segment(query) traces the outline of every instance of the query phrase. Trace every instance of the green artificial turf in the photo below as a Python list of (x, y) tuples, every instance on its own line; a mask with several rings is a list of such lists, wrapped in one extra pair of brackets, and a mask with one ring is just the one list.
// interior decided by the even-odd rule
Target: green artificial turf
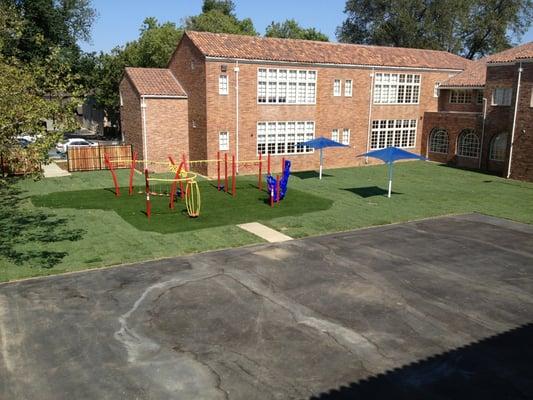
[[(267, 195), (257, 191), (254, 178), (238, 177), (237, 199), (218, 192), (206, 182), (202, 182), (203, 208), (201, 217), (195, 220), (181, 214), (179, 209), (169, 213), (166, 197), (154, 199), (154, 215), (149, 223), (146, 219), (142, 194), (129, 199), (124, 189), (121, 198), (115, 198), (108, 188), (113, 187), (109, 171), (83, 172), (66, 177), (39, 180), (23, 179), (0, 188), (0, 281), (80, 270), (258, 243), (263, 240), (235, 226), (246, 221), (259, 221), (294, 238), (443, 215), (477, 212), (531, 224), (533, 220), (533, 184), (505, 179), (477, 172), (457, 169), (426, 162), (407, 162), (394, 165), (393, 198), (386, 198), (387, 170), (384, 165), (367, 167), (326, 170), (320, 182), (315, 172), (296, 172), (290, 176), (288, 198), (273, 209), (263, 202)], [(121, 187), (128, 184), (128, 171), (120, 169), (117, 173)], [(135, 174), (135, 185), (142, 190), (144, 177)]]
[[(264, 191), (259, 191), (256, 184), (245, 178), (239, 180), (234, 197), (227, 193), (217, 190), (215, 185), (208, 181), (199, 182), (201, 197), (201, 209), (200, 216), (196, 218), (190, 218), (187, 214), (184, 201), (178, 198), (174, 209), (169, 209), (169, 196), (151, 195), (151, 218), (147, 219), (145, 195), (137, 190), (132, 196), (127, 195), (129, 188), (121, 188), (119, 197), (115, 196), (112, 188), (57, 192), (33, 197), (32, 202), (37, 207), (110, 210), (115, 212), (125, 221), (140, 230), (162, 233), (172, 233), (265, 220), (287, 216), (299, 216), (306, 213), (323, 210), (330, 207), (334, 201), (295, 189), (289, 189), (286, 198), (271, 208), (268, 199), (268, 194)], [(162, 185), (160, 192), (167, 191), (167, 185)]]

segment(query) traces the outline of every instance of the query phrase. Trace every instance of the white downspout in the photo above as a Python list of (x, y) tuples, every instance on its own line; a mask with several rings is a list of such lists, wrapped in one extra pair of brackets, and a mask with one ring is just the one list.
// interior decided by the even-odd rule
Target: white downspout
[(485, 128), (486, 116), (487, 104), (487, 100), (484, 96), (483, 99), (483, 117), (482, 126), (481, 139), (480, 148), (479, 159), (478, 168), (481, 169), (482, 158), (483, 154), (483, 148), (484, 138)]
[(521, 80), (521, 75), (523, 70), (521, 61), (519, 64), (517, 89), (516, 93), (514, 113), (513, 120), (512, 130), (510, 144), (509, 157), (507, 173), (507, 178), (509, 178), (511, 173), (511, 168), (513, 151), (514, 137), (515, 137), (516, 121), (518, 108)]
[(238, 59), (236, 65), (234, 69), (235, 73), (235, 90), (236, 98), (235, 102), (236, 110), (236, 121), (235, 134), (236, 156), (236, 173), (240, 172), (239, 171), (239, 69)]
[[(371, 80), (370, 96), (369, 105), (368, 120), (368, 124), (367, 141), (366, 152), (369, 152), (370, 148), (370, 140), (372, 125), (371, 120), (372, 116), (373, 94), (373, 90), (375, 73), (375, 69), (376, 68), (372, 67)], [(368, 157), (365, 157), (365, 164), (368, 164)]]
[(142, 133), (143, 151), (143, 164), (145, 171), (147, 168), (148, 152), (147, 139), (146, 116), (146, 102), (144, 96), (141, 96), (140, 104), (141, 110)]

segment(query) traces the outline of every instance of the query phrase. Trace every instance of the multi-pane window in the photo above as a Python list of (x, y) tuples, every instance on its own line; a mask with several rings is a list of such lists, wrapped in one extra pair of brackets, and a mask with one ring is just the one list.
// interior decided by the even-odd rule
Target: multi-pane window
[(490, 160), (499, 161), (503, 161), (505, 160), (507, 144), (507, 133), (501, 133), (496, 135), (491, 142), (489, 156)]
[(316, 101), (317, 72), (312, 70), (296, 70), (259, 68), (257, 78), (257, 103), (264, 103), (291, 104), (314, 104)]
[(512, 92), (512, 88), (495, 88), (493, 91), (492, 101), (492, 105), (497, 106), (507, 106), (511, 105)]
[(440, 128), (436, 128), (432, 130), (430, 135), (429, 146), (429, 151), (433, 153), (440, 153), (447, 154), (449, 146), (449, 136), (446, 130)]
[(267, 122), (257, 122), (257, 154), (285, 154), (308, 153), (312, 153), (313, 149), (306, 146), (298, 146), (298, 144), (310, 140), (314, 138), (314, 121), (288, 121), (278, 122), (271, 121)]
[(339, 79), (335, 79), (333, 83), (333, 96), (341, 96), (341, 80)]
[(374, 94), (374, 104), (416, 104), (419, 102), (420, 82), (420, 75), (412, 74), (375, 73)]
[(343, 129), (342, 140), (342, 144), (348, 145), (350, 142), (350, 129), (345, 128)]
[(478, 90), (477, 93), (476, 103), (479, 105), (482, 105), (483, 103), (484, 94), (482, 90)]
[(223, 74), (219, 76), (219, 94), (222, 95), (227, 95), (228, 93), (228, 76), (224, 74)]
[(471, 103), (472, 99), (472, 92), (469, 90), (451, 90), (450, 93), (450, 97), (449, 102), (455, 104), (466, 104)]
[(339, 129), (334, 129), (332, 130), (331, 139), (334, 141), (339, 142)]
[(479, 155), (480, 146), (480, 142), (478, 137), (472, 129), (466, 129), (461, 132), (459, 139), (458, 148), (458, 155), (464, 157), (477, 158)]
[(370, 145), (371, 149), (379, 149), (393, 146), (403, 148), (414, 147), (416, 142), (417, 119), (411, 120), (376, 120), (372, 121), (372, 127)]
[(352, 95), (352, 80), (345, 80), (344, 91), (344, 95), (348, 97), (351, 97)]
[(220, 132), (219, 135), (219, 150), (221, 151), (225, 151), (229, 150), (229, 133), (227, 132)]

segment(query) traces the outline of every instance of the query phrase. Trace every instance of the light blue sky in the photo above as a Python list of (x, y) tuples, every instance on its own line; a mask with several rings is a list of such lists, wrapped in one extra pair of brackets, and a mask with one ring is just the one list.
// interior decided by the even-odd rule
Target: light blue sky
[[(139, 28), (146, 17), (154, 15), (160, 22), (171, 21), (179, 24), (185, 17), (201, 13), (202, 0), (93, 0), (93, 4), (99, 14), (92, 31), (92, 43), (79, 43), (84, 51), (108, 51), (114, 47), (136, 39), (139, 34)], [(335, 40), (335, 29), (345, 19), (343, 12), (346, 0), (235, 0), (237, 14), (239, 18), (251, 17), (255, 27), (259, 33), (263, 34), (267, 25), (274, 21), (278, 22), (290, 18), (295, 18), (303, 27), (315, 27), (329, 36), (331, 40)], [(533, 28), (522, 38), (522, 42), (533, 41)]]

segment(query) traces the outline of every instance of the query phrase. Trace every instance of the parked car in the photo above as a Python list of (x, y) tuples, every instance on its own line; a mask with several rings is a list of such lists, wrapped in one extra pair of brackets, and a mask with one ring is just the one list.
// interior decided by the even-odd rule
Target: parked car
[(56, 148), (57, 152), (62, 153), (66, 153), (68, 149), (68, 147), (73, 146), (98, 146), (98, 143), (95, 143), (91, 141), (81, 138), (71, 138), (59, 143), (56, 146)]
[(27, 148), (28, 146), (31, 142), (26, 139), (19, 137), (17, 137), (16, 140), (18, 144), (21, 148)]

